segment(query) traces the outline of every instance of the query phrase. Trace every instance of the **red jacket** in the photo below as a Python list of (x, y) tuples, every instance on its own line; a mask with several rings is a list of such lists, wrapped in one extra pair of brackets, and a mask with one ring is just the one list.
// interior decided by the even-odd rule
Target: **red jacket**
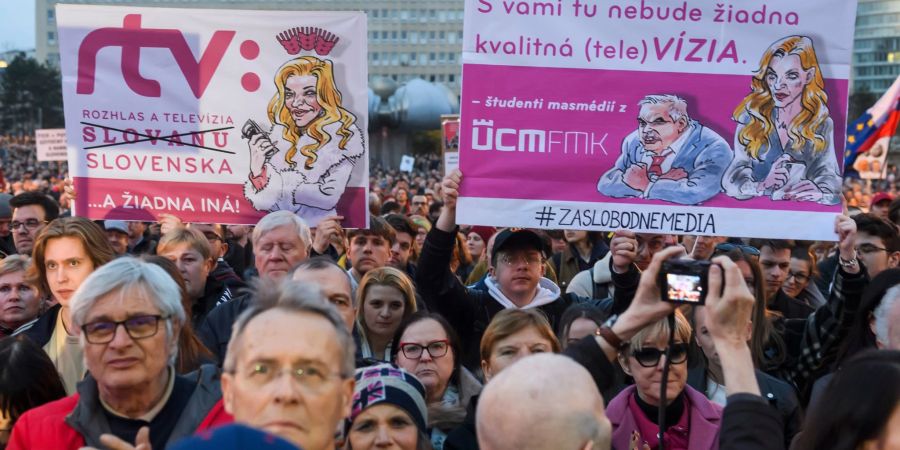
[[(80, 394), (70, 396), (41, 406), (28, 411), (19, 418), (15, 426), (6, 450), (26, 450), (41, 449), (78, 450), (85, 446), (85, 440), (79, 433), (66, 422), (66, 418), (76, 406)], [(195, 432), (201, 432), (215, 427), (233, 422), (233, 417), (224, 410), (223, 404), (220, 399), (201, 423)]]
[[(96, 417), (100, 409), (96, 383), (84, 381), (78, 385), (79, 393), (46, 404), (28, 411), (19, 418), (14, 427), (6, 450), (33, 450), (42, 449), (65, 450), (78, 450), (87, 445), (99, 447), (99, 435), (95, 435), (106, 423), (105, 419)], [(194, 432), (204, 431), (217, 426), (233, 422), (233, 417), (225, 411), (217, 382), (213, 383), (208, 382), (215, 375), (213, 371), (201, 369), (198, 373), (200, 379), (188, 407), (183, 413), (182, 433), (173, 434), (172, 439), (176, 439)], [(188, 408), (206, 413), (202, 420), (196, 414), (194, 418)], [(86, 439), (79, 430), (89, 430), (90, 437)], [(80, 404), (79, 402), (83, 395), (89, 399)]]

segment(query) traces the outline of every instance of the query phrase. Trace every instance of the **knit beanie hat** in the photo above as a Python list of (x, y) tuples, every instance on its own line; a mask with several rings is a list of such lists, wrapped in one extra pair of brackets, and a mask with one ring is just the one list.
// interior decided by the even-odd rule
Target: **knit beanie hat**
[(476, 233), (486, 244), (490, 238), (496, 231), (495, 227), (485, 226), (473, 226), (469, 229), (468, 233)]
[(352, 422), (367, 408), (384, 403), (396, 406), (407, 412), (422, 433), (427, 433), (427, 411), (424, 386), (415, 376), (391, 364), (385, 363), (356, 370), (355, 377), (356, 382), (352, 402), (352, 407), (350, 416), (346, 423), (346, 428), (348, 436)]

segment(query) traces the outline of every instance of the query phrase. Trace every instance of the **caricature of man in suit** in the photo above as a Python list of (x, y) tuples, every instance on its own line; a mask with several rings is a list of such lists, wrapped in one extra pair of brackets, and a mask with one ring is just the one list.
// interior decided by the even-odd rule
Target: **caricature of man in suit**
[(648, 95), (639, 102), (638, 129), (623, 139), (621, 153), (614, 167), (602, 176), (598, 183), (598, 191), (604, 195), (618, 198), (631, 197), (653, 199), (688, 205), (700, 204), (720, 192), (722, 177), (734, 154), (726, 141), (716, 133), (688, 116), (686, 101), (674, 95)]

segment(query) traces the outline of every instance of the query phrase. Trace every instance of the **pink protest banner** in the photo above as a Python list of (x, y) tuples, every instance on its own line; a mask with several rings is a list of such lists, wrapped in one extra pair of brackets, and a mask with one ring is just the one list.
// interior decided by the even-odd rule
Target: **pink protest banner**
[(254, 225), (266, 212), (290, 209), (314, 227), (322, 218), (336, 214), (344, 216), (344, 227), (366, 227), (368, 178), (366, 18), (359, 12), (299, 12), (208, 10), (68, 5), (57, 5), (69, 165), (77, 193), (76, 213), (94, 219), (151, 220), (166, 212), (187, 221)]
[(845, 139), (847, 100), (856, 2), (851, 0), (743, 1), (735, 5), (706, 0), (639, 0), (540, 2), (501, 0), (466, 0), (459, 166), (463, 174), (458, 216), (459, 223), (544, 228), (600, 230), (627, 228), (642, 232), (832, 240), (834, 216), (841, 211), (841, 156)]

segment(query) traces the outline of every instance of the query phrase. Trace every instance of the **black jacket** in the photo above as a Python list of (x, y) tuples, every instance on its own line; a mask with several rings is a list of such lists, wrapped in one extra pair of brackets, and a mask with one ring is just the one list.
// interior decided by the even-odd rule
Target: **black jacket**
[(198, 329), (208, 314), (217, 306), (229, 302), (234, 298), (242, 294), (246, 284), (238, 276), (225, 260), (219, 260), (215, 269), (208, 276), (205, 285), (203, 296), (192, 304), (192, 323), (194, 328)]
[(155, 255), (158, 242), (157, 240), (151, 238), (146, 234), (139, 243), (132, 248), (129, 249), (127, 253), (133, 255), (137, 256), (145, 254)]
[(479, 450), (476, 427), (476, 416), (478, 395), (474, 395), (470, 400), (467, 406), (466, 415), (463, 424), (448, 433), (443, 445), (443, 450)]
[(31, 340), (41, 348), (49, 342), (55, 328), (58, 316), (62, 306), (58, 304), (52, 307), (42, 315), (29, 327), (17, 333), (27, 336)]
[(727, 403), (724, 409), (719, 435), (719, 448), (725, 450), (776, 450), (785, 448), (783, 432), (784, 426), (781, 422), (781, 417), (777, 410), (771, 408), (763, 398), (750, 394), (735, 394), (727, 397)]
[[(449, 266), (455, 241), (455, 232), (449, 233), (435, 227), (427, 234), (417, 266), (416, 281), (417, 290), (425, 302), (429, 311), (442, 314), (459, 335), (462, 347), (462, 364), (471, 370), (477, 370), (480, 366), (480, 341), (484, 332), (494, 315), (503, 310), (504, 306), (495, 300), (488, 291), (466, 288), (456, 275), (450, 271)], [(544, 313), (555, 330), (564, 311), (572, 304), (592, 301), (584, 298), (569, 294), (563, 294), (552, 302), (538, 307)]]
[[(756, 369), (756, 378), (763, 399), (779, 412), (783, 426), (784, 445), (786, 449), (795, 435), (800, 431), (803, 421), (803, 413), (796, 393), (791, 385)], [(699, 364), (695, 367), (690, 369), (688, 375), (688, 384), (702, 393), (706, 393), (707, 375), (705, 364)]]
[(211, 311), (207, 315), (196, 331), (198, 336), (201, 341), (216, 357), (219, 365), (223, 363), (229, 341), (231, 336), (232, 326), (242, 312), (250, 306), (250, 294), (243, 294), (231, 300), (216, 307)]
[(768, 307), (770, 310), (779, 312), (787, 319), (805, 319), (816, 310), (816, 309), (801, 301), (787, 295), (783, 290), (779, 289), (774, 299), (769, 302)]

